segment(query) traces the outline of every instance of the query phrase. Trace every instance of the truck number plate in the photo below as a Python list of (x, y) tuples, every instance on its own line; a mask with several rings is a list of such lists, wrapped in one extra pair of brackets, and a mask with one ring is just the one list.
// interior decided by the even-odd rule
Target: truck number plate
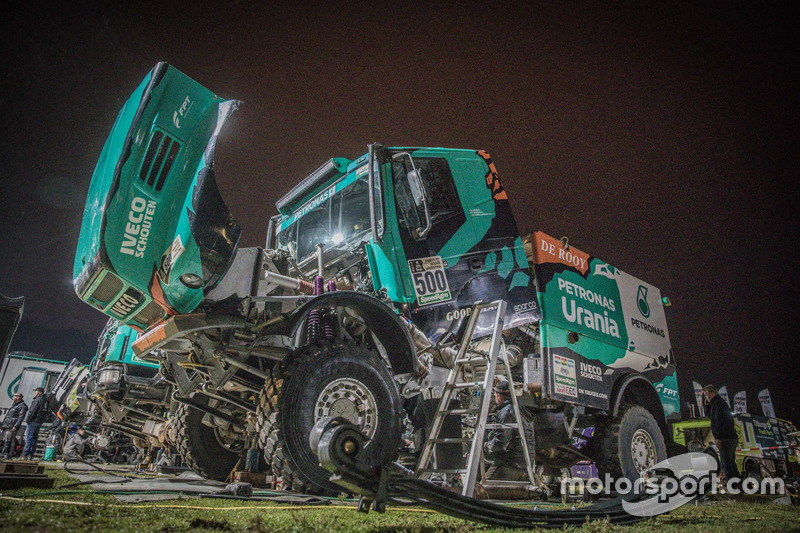
[(414, 284), (414, 287), (418, 305), (422, 306), (447, 301), (452, 299), (446, 275), (444, 271), (443, 263), (440, 256), (435, 256), (423, 258), (408, 260), (409, 267)]

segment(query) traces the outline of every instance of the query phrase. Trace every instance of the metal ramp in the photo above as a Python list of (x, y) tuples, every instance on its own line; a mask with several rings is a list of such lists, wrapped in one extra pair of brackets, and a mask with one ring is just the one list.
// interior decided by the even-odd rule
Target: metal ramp
[[(448, 375), (429, 435), (424, 445), (415, 474), (418, 478), (435, 474), (457, 474), (461, 476), (463, 496), (472, 497), (479, 472), (484, 486), (535, 488), (539, 486), (534, 475), (534, 464), (528, 449), (524, 423), (520, 423), (521, 415), (514, 388), (514, 383), (505, 349), (501, 346), (503, 325), (507, 305), (504, 299), (489, 303), (481, 303), (474, 305), (468, 324), (461, 341), (453, 366)], [(510, 428), (517, 429), (522, 444), (528, 476), (528, 481), (502, 481), (486, 479), (483, 452), (485, 430)], [(486, 424), (492, 397), (493, 381), (496, 375), (504, 375), (509, 382), (516, 424)], [(436, 467), (436, 444), (457, 444), (471, 443), (464, 467), (460, 469), (440, 469)], [(439, 438), (445, 418), (450, 415), (465, 415), (476, 414), (473, 438), (462, 438)], [(470, 349), (475, 328), (482, 312), (496, 310), (490, 345), (488, 353)], [(450, 408), (458, 392), (466, 389), (477, 389), (480, 393), (480, 405), (476, 408)]]

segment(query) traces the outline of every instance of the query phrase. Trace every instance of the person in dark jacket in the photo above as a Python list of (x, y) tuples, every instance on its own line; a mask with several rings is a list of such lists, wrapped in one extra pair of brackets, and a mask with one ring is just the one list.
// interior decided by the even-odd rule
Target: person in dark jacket
[(739, 440), (735, 427), (733, 415), (728, 405), (723, 398), (719, 396), (716, 388), (712, 385), (706, 385), (702, 390), (707, 403), (712, 433), (716, 441), (716, 445), (720, 452), (721, 471), (727, 481), (740, 476), (735, 460), (735, 453)]
[(485, 457), (493, 463), (491, 467), (486, 470), (486, 479), (517, 481), (528, 480), (528, 474), (522, 444), (516, 424), (516, 420), (511, 399), (511, 393), (508, 381), (501, 381), (494, 389), (497, 407), (496, 424), (507, 424), (514, 427), (501, 428), (493, 430), (487, 435), (488, 441), (484, 443)]
[(18, 392), (12, 395), (13, 405), (6, 414), (0, 426), (3, 439), (0, 451), (0, 459), (7, 459), (13, 455), (14, 450), (15, 438), (26, 416), (28, 410), (28, 406), (23, 400), (23, 394)]
[(81, 427), (71, 435), (67, 439), (62, 452), (64, 460), (81, 460), (87, 439), (85, 428)]
[(26, 420), (27, 427), (25, 437), (25, 445), (22, 456), (22, 460), (32, 460), (33, 456), (35, 452), (40, 428), (47, 419), (49, 410), (44, 395), (44, 389), (38, 386), (34, 391), (34, 397), (29, 408)]

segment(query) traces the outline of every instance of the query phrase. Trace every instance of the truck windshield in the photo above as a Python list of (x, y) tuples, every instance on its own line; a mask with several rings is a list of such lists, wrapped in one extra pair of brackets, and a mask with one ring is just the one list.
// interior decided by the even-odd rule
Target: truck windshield
[[(340, 251), (344, 253), (369, 240), (371, 235), (368, 176), (365, 166), (347, 175), (314, 197), (281, 222), (277, 239), (277, 249), (288, 251), (298, 264), (303, 264), (315, 255), (317, 244), (323, 244), (326, 260), (332, 259), (330, 252)], [(378, 212), (378, 225), (381, 226), (381, 216)]]

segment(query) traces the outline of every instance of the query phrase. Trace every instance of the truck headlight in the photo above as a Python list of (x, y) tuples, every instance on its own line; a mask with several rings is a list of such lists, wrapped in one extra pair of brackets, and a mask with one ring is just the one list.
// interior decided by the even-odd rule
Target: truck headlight
[(102, 386), (106, 386), (119, 383), (122, 374), (120, 369), (116, 368), (107, 368), (99, 371), (98, 375), (97, 380), (98, 385)]

